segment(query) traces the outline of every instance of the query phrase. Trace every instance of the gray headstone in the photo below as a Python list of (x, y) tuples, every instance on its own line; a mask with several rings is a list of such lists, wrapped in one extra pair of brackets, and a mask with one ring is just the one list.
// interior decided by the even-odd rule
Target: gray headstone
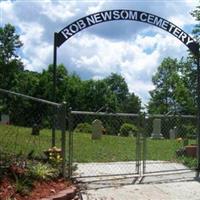
[(174, 129), (170, 129), (169, 134), (170, 139), (175, 139), (176, 137), (176, 130)]
[(3, 124), (9, 124), (10, 121), (9, 116), (10, 115), (3, 114), (1, 115), (1, 119), (0, 123)]
[(153, 122), (153, 131), (151, 135), (151, 138), (154, 139), (163, 139), (163, 135), (161, 133), (161, 119), (154, 119)]
[(97, 119), (95, 119), (92, 123), (92, 139), (101, 139), (102, 134), (103, 130), (103, 126), (101, 121)]

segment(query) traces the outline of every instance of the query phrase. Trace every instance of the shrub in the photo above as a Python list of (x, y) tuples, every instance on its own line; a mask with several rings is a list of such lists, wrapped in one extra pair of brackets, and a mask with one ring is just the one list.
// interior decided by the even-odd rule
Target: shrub
[(40, 180), (46, 180), (54, 178), (58, 176), (58, 170), (55, 170), (57, 169), (51, 167), (50, 165), (41, 163), (36, 163), (38, 164), (34, 164), (31, 166), (30, 167), (28, 173), (29, 171), (29, 176), (33, 178), (33, 179)]
[(135, 125), (127, 123), (124, 123), (120, 128), (120, 135), (123, 136), (130, 136), (128, 135), (133, 134), (135, 137), (138, 131), (138, 129)]
[(76, 126), (75, 131), (76, 132), (91, 133), (92, 133), (92, 128), (91, 124), (87, 123), (80, 123)]
[(195, 139), (196, 137), (196, 130), (197, 130), (195, 126), (190, 124), (188, 125), (183, 125), (182, 130), (182, 135), (183, 135), (188, 138), (191, 139)]

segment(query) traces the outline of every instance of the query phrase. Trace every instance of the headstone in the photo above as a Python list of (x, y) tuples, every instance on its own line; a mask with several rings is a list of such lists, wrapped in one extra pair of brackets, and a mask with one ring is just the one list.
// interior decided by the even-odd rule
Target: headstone
[(40, 128), (38, 124), (34, 124), (32, 128), (32, 135), (38, 136), (40, 132)]
[(101, 138), (103, 131), (103, 126), (101, 121), (97, 119), (95, 119), (92, 123), (92, 139), (101, 139)]
[(176, 130), (174, 128), (169, 130), (169, 135), (170, 139), (175, 139), (176, 137)]
[(151, 135), (151, 138), (154, 139), (163, 139), (163, 135), (161, 133), (161, 119), (154, 119), (153, 122), (153, 131)]
[(3, 124), (9, 124), (10, 122), (9, 115), (3, 114), (1, 114), (1, 119), (0, 123)]

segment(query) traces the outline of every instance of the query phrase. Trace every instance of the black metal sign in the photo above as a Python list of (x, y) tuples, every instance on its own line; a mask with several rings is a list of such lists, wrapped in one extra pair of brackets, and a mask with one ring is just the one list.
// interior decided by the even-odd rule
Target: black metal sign
[(198, 53), (199, 46), (197, 42), (185, 32), (180, 28), (175, 25), (169, 21), (156, 15), (145, 12), (134, 10), (107, 10), (109, 11), (104, 11), (92, 14), (79, 19), (75, 21), (61, 30), (60, 32), (56, 34), (56, 45), (57, 47), (61, 46), (64, 42), (77, 33), (82, 30), (91, 26), (101, 23), (109, 21), (120, 20), (128, 20), (137, 21), (150, 24), (162, 29), (168, 32), (174, 36), (187, 46), (191, 51), (193, 54), (197, 55)]

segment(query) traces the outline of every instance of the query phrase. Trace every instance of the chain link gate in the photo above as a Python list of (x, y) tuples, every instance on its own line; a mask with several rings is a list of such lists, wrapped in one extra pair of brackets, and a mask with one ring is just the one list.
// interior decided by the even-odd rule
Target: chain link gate
[[(99, 112), (97, 113), (93, 112), (71, 111), (69, 117), (69, 150), (70, 148), (69, 157), (69, 171), (70, 177), (83, 177), (106, 176), (135, 175), (139, 175), (140, 171), (141, 159), (141, 149), (140, 134), (140, 129), (142, 129), (140, 122), (140, 114), (115, 113)], [(93, 139), (95, 132), (94, 122), (101, 122), (101, 127), (102, 135), (100, 139)]]
[[(69, 119), (70, 134), (69, 145), (70, 152), (69, 153), (69, 173), (71, 177), (109, 176), (130, 175), (142, 176), (143, 175), (160, 173), (164, 174), (182, 172), (186, 172), (196, 168), (197, 164), (197, 154), (193, 151), (192, 155), (188, 154), (188, 148), (192, 148), (197, 147), (196, 134), (196, 116), (186, 115), (151, 115), (119, 113), (91, 112), (71, 111)], [(93, 131), (92, 125), (96, 119), (102, 123), (102, 138), (96, 140), (92, 139)], [(154, 126), (159, 126), (160, 138), (152, 138), (156, 127)]]

